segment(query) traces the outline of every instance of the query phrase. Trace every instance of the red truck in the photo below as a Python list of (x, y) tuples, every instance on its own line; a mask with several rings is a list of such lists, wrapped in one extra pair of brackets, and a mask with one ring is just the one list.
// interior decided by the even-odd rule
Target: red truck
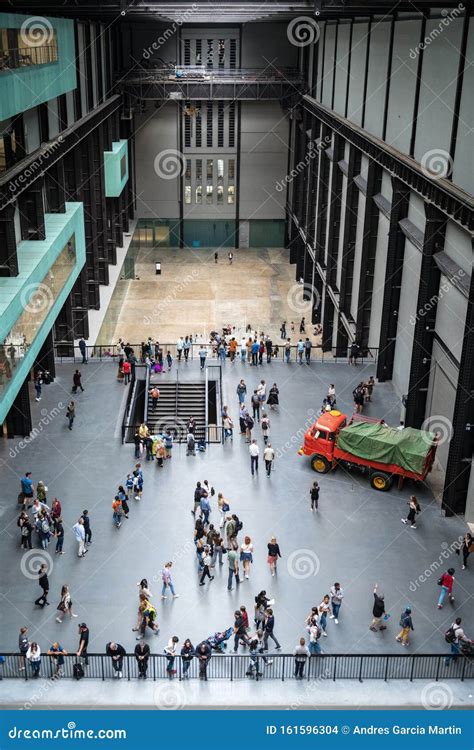
[(322, 414), (306, 432), (304, 438), (304, 444), (298, 453), (310, 457), (313, 470), (319, 473), (326, 473), (340, 464), (350, 469), (357, 468), (369, 474), (371, 487), (380, 491), (388, 491), (397, 476), (399, 490), (405, 477), (418, 481), (424, 480), (432, 467), (437, 447), (437, 437), (435, 433), (409, 428), (401, 430), (389, 427), (382, 419), (374, 419), (355, 414), (347, 421), (347, 416), (336, 409)]

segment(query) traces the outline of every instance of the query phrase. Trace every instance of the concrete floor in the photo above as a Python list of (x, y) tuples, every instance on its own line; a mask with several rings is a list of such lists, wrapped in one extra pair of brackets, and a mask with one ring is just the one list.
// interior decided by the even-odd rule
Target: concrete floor
[[(282, 320), (287, 320), (288, 333), (294, 344), (298, 340), (299, 322), (304, 315), (309, 322), (311, 315), (311, 302), (303, 300), (302, 287), (294, 280), (294, 267), (288, 264), (288, 249), (266, 248), (235, 250), (232, 267), (228, 264), (226, 251), (220, 251), (218, 265), (214, 261), (214, 249), (140, 249), (135, 265), (135, 273), (139, 280), (119, 281), (97, 341), (98, 344), (117, 343), (119, 338), (136, 343), (149, 336), (157, 337), (161, 343), (174, 343), (180, 335), (203, 335), (206, 341), (211, 330), (220, 330), (224, 324), (237, 325), (236, 335), (243, 334), (248, 323), (270, 333), (275, 343), (280, 340), (279, 331)], [(161, 261), (162, 275), (155, 275), (155, 261)], [(295, 323), (295, 333), (291, 335), (290, 324), (293, 319)]]
[[(145, 493), (140, 503), (131, 507), (130, 517), (118, 531), (112, 524), (111, 504), (115, 490), (134, 464), (132, 445), (120, 445), (120, 427), (126, 389), (115, 381), (115, 366), (109, 362), (82, 367), (85, 392), (77, 395), (77, 416), (73, 431), (69, 433), (65, 416), (73, 365), (60, 365), (55, 383), (43, 388), (43, 400), (32, 405), (34, 427), (44, 421), (39, 435), (27, 445), (19, 439), (0, 444), (2, 541), (0, 557), (3, 596), (0, 625), (0, 650), (15, 651), (19, 626), (29, 625), (31, 639), (37, 639), (44, 650), (58, 637), (68, 651), (77, 648), (77, 622), (87, 621), (91, 634), (90, 651), (102, 652), (111, 638), (133, 650), (138, 580), (147, 576), (155, 595), (161, 632), (148, 638), (153, 652), (160, 653), (172, 634), (197, 641), (232, 624), (234, 609), (244, 603), (251, 615), (254, 595), (264, 587), (275, 600), (276, 632), (285, 652), (291, 652), (304, 631), (303, 621), (311, 606), (318, 604), (333, 582), (339, 580), (346, 593), (338, 627), (330, 620), (322, 646), (329, 653), (400, 653), (402, 648), (395, 640), (401, 608), (412, 605), (415, 631), (408, 653), (439, 653), (447, 650), (443, 635), (455, 614), (463, 617), (468, 635), (473, 618), (473, 566), (463, 573), (450, 544), (465, 531), (462, 519), (445, 519), (427, 487), (415, 490), (423, 509), (416, 532), (400, 524), (412, 486), (385, 494), (372, 490), (365, 477), (341, 471), (321, 478), (320, 512), (310, 512), (307, 492), (315, 477), (306, 458), (296, 456), (303, 432), (320, 404), (328, 383), (335, 382), (339, 408), (350, 411), (353, 385), (373, 370), (341, 364), (315, 364), (310, 367), (273, 362), (256, 371), (245, 364), (227, 362), (224, 368), (224, 395), (235, 419), (237, 415), (235, 388), (241, 376), (253, 387), (261, 377), (280, 386), (281, 409), (271, 416), (271, 441), (277, 451), (274, 474), (251, 477), (247, 447), (238, 433), (232, 444), (210, 446), (206, 454), (186, 458), (184, 448), (176, 446), (172, 458), (162, 470), (153, 464), (145, 465)], [(95, 540), (86, 558), (79, 561), (72, 532), (67, 531), (63, 558), (52, 554), (51, 601), (56, 605), (62, 584), (69, 583), (78, 620), (57, 625), (55, 605), (40, 611), (32, 605), (39, 592), (34, 572), (30, 573), (19, 547), (16, 500), (20, 477), (28, 469), (35, 482), (42, 478), (49, 487), (49, 498), (60, 497), (69, 529), (87, 506)], [(193, 522), (190, 512), (195, 482), (206, 478), (227, 497), (256, 546), (251, 578), (236, 591), (226, 591), (226, 567), (217, 571), (213, 583), (199, 588), (192, 534)], [(397, 425), (400, 406), (389, 384), (378, 384), (367, 413)], [(451, 564), (457, 569), (455, 606), (436, 610), (437, 576)], [(369, 632), (374, 582), (385, 592), (387, 609), (392, 616), (385, 634)], [(159, 601), (160, 568), (167, 559), (174, 559), (174, 580), (180, 599)], [(266, 544), (274, 533), (283, 552), (277, 577), (272, 580), (266, 562)], [(180, 377), (196, 381), (203, 377), (196, 361), (180, 368)], [(424, 572), (439, 561), (441, 572)]]

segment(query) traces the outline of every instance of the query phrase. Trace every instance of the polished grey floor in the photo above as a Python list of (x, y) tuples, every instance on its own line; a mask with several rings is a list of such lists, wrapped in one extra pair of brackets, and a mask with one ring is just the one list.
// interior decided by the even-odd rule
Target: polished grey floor
[[(462, 616), (469, 634), (474, 609), (472, 596), (474, 564), (463, 572), (451, 544), (464, 530), (462, 519), (445, 519), (427, 488), (416, 488), (422, 511), (416, 532), (400, 523), (412, 486), (384, 494), (371, 489), (365, 477), (340, 471), (321, 477), (320, 511), (311, 513), (308, 490), (315, 477), (306, 458), (297, 455), (305, 425), (309, 425), (331, 381), (336, 386), (339, 408), (351, 411), (353, 386), (373, 369), (326, 363), (309, 367), (276, 363), (258, 368), (226, 362), (224, 369), (224, 396), (238, 426), (236, 384), (242, 376), (252, 388), (262, 377), (280, 386), (281, 408), (271, 415), (271, 441), (278, 453), (274, 471), (268, 479), (261, 466), (258, 477), (251, 477), (247, 445), (237, 431), (232, 444), (210, 446), (206, 453), (186, 458), (184, 447), (175, 446), (172, 459), (161, 469), (151, 463), (144, 466), (145, 488), (142, 500), (131, 508), (130, 517), (118, 531), (113, 525), (111, 505), (115, 491), (134, 464), (133, 446), (120, 444), (120, 426), (125, 390), (115, 379), (116, 369), (112, 363), (97, 363), (82, 367), (85, 392), (77, 395), (77, 417), (72, 432), (68, 432), (64, 406), (69, 397), (73, 364), (60, 364), (55, 384), (43, 388), (43, 400), (33, 404), (33, 425), (43, 427), (28, 445), (18, 439), (0, 443), (1, 479), (1, 555), (2, 587), (0, 649), (15, 651), (19, 626), (29, 625), (29, 634), (45, 649), (58, 638), (68, 651), (77, 648), (77, 623), (85, 619), (91, 631), (90, 651), (102, 652), (107, 641), (114, 640), (133, 650), (138, 579), (148, 577), (159, 613), (160, 635), (147, 637), (154, 652), (161, 652), (171, 634), (197, 641), (232, 624), (234, 609), (245, 603), (251, 619), (255, 594), (264, 588), (275, 601), (276, 632), (285, 652), (291, 652), (302, 634), (305, 616), (338, 579), (346, 592), (338, 626), (330, 620), (322, 648), (331, 653), (437, 653), (446, 651), (443, 633), (456, 614)], [(16, 499), (21, 474), (32, 470), (34, 481), (44, 480), (49, 488), (49, 498), (60, 497), (66, 523), (70, 529), (84, 508), (89, 508), (94, 541), (85, 559), (77, 559), (73, 533), (67, 530), (64, 556), (57, 557), (51, 545), (51, 606), (39, 611), (33, 603), (39, 592), (32, 561), (19, 548)], [(193, 521), (190, 513), (195, 482), (206, 478), (230, 500), (231, 508), (244, 521), (244, 533), (251, 535), (256, 550), (250, 579), (230, 593), (226, 587), (226, 566), (217, 570), (215, 580), (200, 588), (192, 539)], [(389, 384), (378, 384), (367, 413), (397, 425), (401, 406)], [(457, 569), (455, 607), (436, 608), (438, 575), (451, 564)], [(375, 634), (369, 631), (375, 581), (384, 592), (390, 617), (388, 631)], [(55, 623), (55, 606), (63, 583), (69, 583), (78, 620)], [(395, 642), (400, 612), (408, 604), (412, 605), (415, 630), (409, 650)], [(160, 602), (160, 570), (165, 560), (174, 560), (174, 581), (181, 598)], [(277, 536), (283, 555), (276, 578), (272, 578), (266, 563), (266, 545), (272, 535)], [(181, 367), (180, 377), (197, 380), (203, 377), (196, 361)], [(219, 519), (215, 509), (210, 520)]]

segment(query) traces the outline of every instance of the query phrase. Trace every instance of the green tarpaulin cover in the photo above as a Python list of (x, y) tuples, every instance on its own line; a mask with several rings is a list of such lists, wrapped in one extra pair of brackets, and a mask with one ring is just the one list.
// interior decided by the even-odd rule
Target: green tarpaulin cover
[(340, 431), (337, 443), (338, 448), (359, 457), (376, 462), (400, 466), (406, 470), (420, 474), (423, 470), (425, 460), (435, 433), (409, 428), (400, 430), (379, 424), (360, 422), (355, 422)]

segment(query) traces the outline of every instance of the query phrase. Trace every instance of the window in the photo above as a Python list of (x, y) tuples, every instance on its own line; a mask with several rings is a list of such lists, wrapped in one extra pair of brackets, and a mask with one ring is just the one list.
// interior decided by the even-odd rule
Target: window
[(195, 144), (196, 148), (201, 148), (202, 144), (202, 122), (200, 113), (201, 109), (201, 102), (196, 102), (197, 113), (195, 125)]
[(213, 160), (211, 159), (209, 160), (207, 160), (207, 177), (208, 179), (212, 179), (213, 177)]
[(195, 62), (196, 66), (198, 66), (202, 65), (202, 40), (197, 38), (196, 43)]
[(196, 179), (201, 181), (202, 177), (202, 159), (197, 159), (196, 162), (195, 166), (196, 172)]
[(217, 204), (219, 205), (223, 205), (224, 201), (224, 189), (222, 185), (218, 185), (217, 188)]
[(184, 194), (185, 200), (185, 204), (191, 204), (191, 185), (185, 185), (185, 190)]
[(202, 185), (198, 185), (196, 188), (196, 204), (202, 204)]
[(191, 179), (191, 159), (186, 159), (185, 177), (187, 181)]
[(229, 148), (234, 148), (235, 144), (235, 102), (230, 102), (228, 109), (228, 142)]
[(230, 53), (229, 66), (232, 70), (236, 68), (236, 39), (231, 39), (230, 42)]
[(224, 174), (224, 160), (222, 159), (218, 159), (217, 162), (217, 177), (219, 178), (223, 178)]
[(218, 42), (218, 67), (220, 68), (224, 68), (225, 62), (225, 40), (223, 39), (219, 39)]
[(0, 71), (58, 62), (58, 52), (56, 31), (49, 26), (44, 28), (44, 33), (38, 38), (37, 31), (33, 25), (29, 28), (26, 22), (21, 29), (0, 29)]
[(235, 186), (229, 184), (228, 189), (227, 196), (227, 200), (228, 204), (234, 204), (235, 200)]
[(212, 205), (213, 201), (213, 186), (211, 185), (207, 185), (206, 188), (206, 203)]
[(213, 104), (210, 100), (207, 103), (207, 111), (206, 134), (206, 142), (207, 148), (212, 148), (213, 142)]
[(218, 140), (217, 144), (219, 148), (224, 148), (224, 102), (219, 100), (218, 105), (217, 132)]
[(233, 159), (229, 159), (228, 162), (228, 178), (232, 180), (235, 179), (235, 160)]

